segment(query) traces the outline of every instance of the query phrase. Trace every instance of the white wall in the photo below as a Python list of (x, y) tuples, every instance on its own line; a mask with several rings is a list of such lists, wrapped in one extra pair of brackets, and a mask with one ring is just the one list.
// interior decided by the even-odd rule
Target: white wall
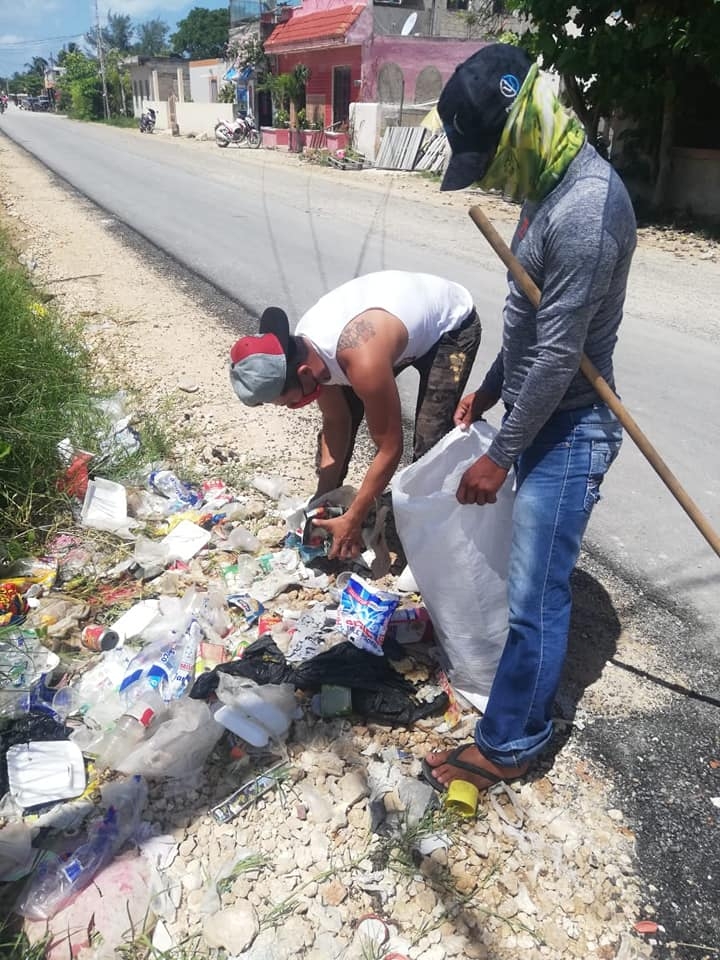
[(215, 78), (217, 82), (217, 90), (219, 94), (224, 84), (223, 78), (229, 66), (223, 61), (218, 61), (215, 65), (202, 62), (195, 65), (191, 61), (189, 65), (190, 87), (190, 96), (195, 104), (205, 104), (210, 103), (211, 78)]
[[(350, 125), (353, 132), (352, 147), (371, 161), (375, 161), (387, 124), (396, 125), (399, 112), (399, 105), (388, 103), (358, 103), (350, 103)], [(403, 111), (403, 126), (418, 125), (428, 112), (426, 107), (419, 111), (413, 110), (411, 105)]]
[(670, 198), (673, 209), (709, 221), (720, 222), (720, 150), (684, 148), (675, 148), (673, 152), (670, 191)]
[(374, 161), (379, 147), (378, 133), (380, 125), (381, 105), (377, 103), (357, 103), (350, 103), (350, 125), (353, 132), (353, 141), (351, 146), (369, 160)]
[(179, 128), (180, 134), (186, 136), (190, 134), (199, 135), (204, 133), (212, 136), (216, 122), (220, 119), (225, 120), (233, 120), (233, 105), (224, 103), (194, 103), (178, 103), (176, 107), (176, 117)]
[(156, 112), (156, 130), (165, 130), (170, 128), (168, 112), (168, 103), (165, 101), (156, 101), (151, 99), (149, 100), (144, 100), (142, 106), (142, 112), (148, 108), (153, 108)]

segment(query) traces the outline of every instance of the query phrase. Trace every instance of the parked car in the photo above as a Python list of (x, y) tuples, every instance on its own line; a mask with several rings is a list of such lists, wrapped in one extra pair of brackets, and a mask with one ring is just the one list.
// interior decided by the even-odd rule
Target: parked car
[(48, 111), (50, 108), (50, 100), (46, 97), (34, 96), (28, 98), (26, 108), (32, 111)]

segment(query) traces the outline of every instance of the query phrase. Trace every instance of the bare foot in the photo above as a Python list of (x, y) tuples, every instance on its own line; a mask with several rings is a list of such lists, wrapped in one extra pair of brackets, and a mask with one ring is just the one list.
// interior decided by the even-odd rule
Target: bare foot
[[(515, 767), (504, 767), (496, 765), (486, 758), (474, 744), (468, 744), (453, 751), (436, 752), (427, 754), (426, 761), (432, 771), (431, 775), (442, 785), (447, 786), (454, 780), (462, 780), (473, 784), (482, 792), (501, 780), (508, 782), (523, 777), (529, 767), (528, 763)], [(458, 761), (478, 769), (470, 771), (459, 766)], [(483, 771), (491, 775), (483, 777)]]

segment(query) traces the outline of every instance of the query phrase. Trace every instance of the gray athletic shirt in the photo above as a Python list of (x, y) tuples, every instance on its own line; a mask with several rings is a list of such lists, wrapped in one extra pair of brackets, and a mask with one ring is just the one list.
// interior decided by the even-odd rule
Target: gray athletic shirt
[(612, 356), (622, 315), (629, 269), (636, 242), (636, 221), (628, 193), (615, 170), (586, 143), (570, 165), (560, 184), (540, 203), (525, 203), (511, 248), (543, 294), (536, 311), (508, 273), (509, 291), (504, 307), (503, 347), (481, 386), (512, 409), (487, 453), (500, 466), (509, 469), (555, 411), (590, 406), (600, 399), (578, 367), (584, 351), (610, 385), (614, 387)]

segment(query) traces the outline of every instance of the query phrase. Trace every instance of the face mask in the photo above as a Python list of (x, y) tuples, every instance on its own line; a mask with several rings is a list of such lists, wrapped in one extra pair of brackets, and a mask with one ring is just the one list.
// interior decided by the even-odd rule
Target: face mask
[(288, 405), (289, 409), (299, 409), (315, 401), (319, 396), (322, 390), (322, 386), (320, 384), (316, 384), (315, 389), (296, 402)]

